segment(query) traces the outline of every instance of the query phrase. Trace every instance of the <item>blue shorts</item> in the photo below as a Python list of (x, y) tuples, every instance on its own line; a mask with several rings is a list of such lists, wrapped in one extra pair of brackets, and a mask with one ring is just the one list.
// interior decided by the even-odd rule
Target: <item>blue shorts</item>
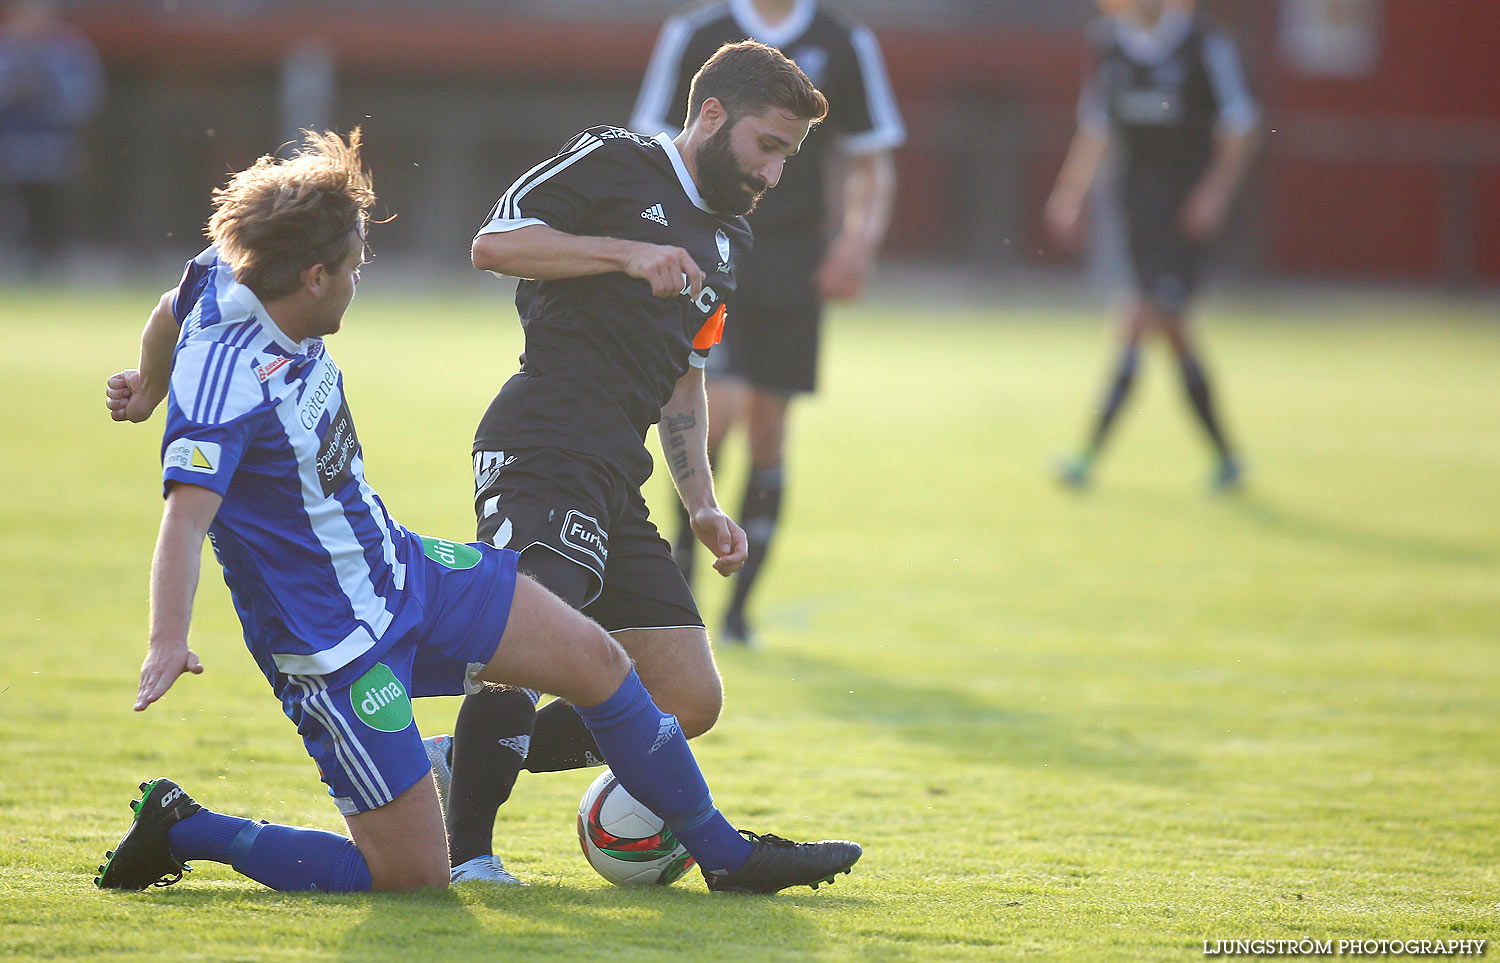
[(412, 697), (464, 694), (478, 689), (477, 673), (490, 661), (503, 635), (515, 590), (518, 553), (480, 543), (467, 545), (424, 537), (425, 553), (408, 563), (405, 605), (418, 605), (416, 622), (348, 665), (323, 676), (298, 676), (272, 671), (272, 686), (302, 738), (341, 814), (351, 815), (383, 806), (427, 776), (431, 769), (412, 714)]

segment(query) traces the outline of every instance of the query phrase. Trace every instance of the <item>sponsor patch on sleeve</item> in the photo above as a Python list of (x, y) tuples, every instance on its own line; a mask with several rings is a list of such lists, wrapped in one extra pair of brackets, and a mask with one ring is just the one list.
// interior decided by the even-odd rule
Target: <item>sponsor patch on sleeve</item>
[(206, 474), (216, 474), (221, 460), (221, 448), (220, 443), (181, 438), (174, 441), (167, 447), (164, 458), (164, 468), (172, 468)]

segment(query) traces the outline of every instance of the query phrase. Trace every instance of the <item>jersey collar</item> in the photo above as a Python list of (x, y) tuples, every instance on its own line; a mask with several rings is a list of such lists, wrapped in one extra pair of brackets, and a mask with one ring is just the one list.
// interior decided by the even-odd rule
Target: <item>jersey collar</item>
[(816, 0), (797, 0), (788, 16), (780, 24), (771, 25), (766, 22), (754, 5), (753, 0), (730, 0), (730, 7), (737, 24), (751, 38), (774, 47), (783, 47), (803, 35), (811, 24), (816, 12)]
[(1190, 31), (1193, 21), (1192, 14), (1185, 10), (1173, 8), (1164, 11), (1154, 26), (1148, 30), (1131, 21), (1123, 19), (1117, 20), (1117, 33), (1122, 49), (1131, 59), (1141, 63), (1157, 63), (1163, 60), (1177, 48)]
[(717, 214), (705, 201), (692, 178), (678, 149), (673, 140), (664, 132), (657, 135), (652, 139), (662, 147), (671, 163), (684, 191), (695, 206), (708, 213)]
[(252, 316), (258, 318), (266, 332), (277, 345), (292, 355), (302, 354), (307, 350), (311, 341), (316, 339), (299, 342), (288, 335), (279, 327), (252, 290), (239, 282), (233, 281), (221, 299), (233, 305), (244, 313), (247, 318)]

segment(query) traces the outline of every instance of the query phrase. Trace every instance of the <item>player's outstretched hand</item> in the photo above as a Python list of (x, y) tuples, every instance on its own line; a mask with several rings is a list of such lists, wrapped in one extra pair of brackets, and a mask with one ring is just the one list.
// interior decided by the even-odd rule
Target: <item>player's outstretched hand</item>
[(1088, 222), (1084, 195), (1073, 191), (1058, 189), (1050, 195), (1044, 209), (1044, 218), (1046, 229), (1053, 240), (1066, 250), (1076, 251), (1081, 249), (1086, 239), (1088, 228)]
[(700, 294), (706, 276), (686, 250), (677, 247), (636, 242), (628, 256), (624, 271), (627, 275), (645, 280), (650, 284), (654, 297), (663, 298), (687, 294), (695, 298)]
[(748, 545), (745, 533), (730, 517), (717, 507), (700, 509), (692, 515), (691, 522), (695, 535), (715, 556), (713, 567), (723, 576), (727, 577), (740, 569), (745, 563), (748, 553)]
[(134, 711), (142, 711), (163, 696), (181, 674), (188, 672), (201, 675), (203, 667), (197, 655), (184, 645), (174, 646), (151, 646), (142, 666), (138, 693), (133, 707)]
[(110, 376), (106, 383), (106, 405), (113, 420), (118, 422), (127, 421), (138, 423), (146, 421), (151, 415), (159, 400), (151, 398), (147, 395), (141, 373), (136, 369), (128, 369)]
[(1180, 214), (1179, 225), (1190, 240), (1207, 241), (1219, 233), (1227, 214), (1230, 199), (1228, 194), (1218, 183), (1211, 182), (1201, 185), (1189, 194)]

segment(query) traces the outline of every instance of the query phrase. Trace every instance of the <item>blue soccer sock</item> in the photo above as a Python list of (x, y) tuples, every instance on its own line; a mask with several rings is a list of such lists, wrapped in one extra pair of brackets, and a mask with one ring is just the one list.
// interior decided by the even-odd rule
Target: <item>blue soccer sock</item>
[(270, 824), (201, 810), (171, 826), (167, 834), (172, 856), (183, 862), (198, 859), (226, 863), (242, 874), (278, 891), (358, 892), (372, 890), (372, 877), (362, 856), (352, 839), (329, 832)]
[(597, 706), (575, 708), (592, 733), (610, 768), (628, 792), (648, 808), (659, 815), (707, 873), (731, 872), (742, 866), (753, 848), (714, 807), (710, 792), (675, 717), (661, 712), (633, 669), (613, 695)]

